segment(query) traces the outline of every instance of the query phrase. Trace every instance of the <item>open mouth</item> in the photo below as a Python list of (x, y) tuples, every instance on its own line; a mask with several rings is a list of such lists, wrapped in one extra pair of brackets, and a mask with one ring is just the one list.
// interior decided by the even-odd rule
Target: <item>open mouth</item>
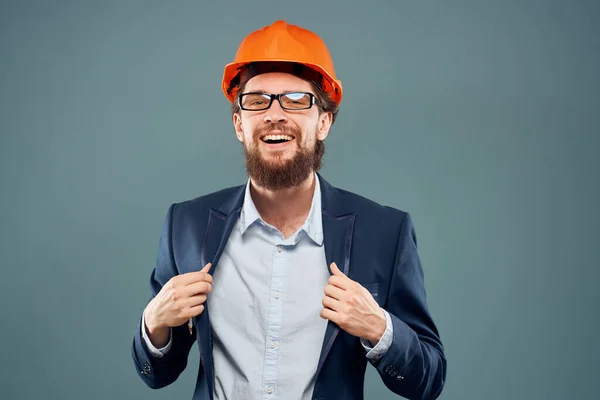
[(289, 142), (295, 139), (294, 138), (294, 137), (290, 135), (284, 135), (280, 134), (276, 135), (271, 134), (261, 137), (261, 139), (264, 143), (271, 144), (277, 144)]

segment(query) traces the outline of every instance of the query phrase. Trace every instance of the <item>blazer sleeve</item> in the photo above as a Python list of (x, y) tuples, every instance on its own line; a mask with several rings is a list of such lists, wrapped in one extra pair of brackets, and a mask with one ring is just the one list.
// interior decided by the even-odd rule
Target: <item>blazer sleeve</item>
[[(132, 356), (138, 374), (149, 387), (156, 389), (167, 386), (175, 381), (186, 367), (190, 349), (196, 339), (195, 335), (190, 335), (186, 324), (171, 329), (171, 348), (163, 357), (159, 358), (153, 356), (142, 337), (142, 321), (140, 317), (132, 345)], [(159, 242), (159, 246), (156, 265), (150, 276), (151, 299), (155, 297), (163, 286), (167, 282), (178, 273), (174, 258), (172, 241), (173, 221), (176, 205), (172, 203), (164, 220)]]
[(417, 249), (416, 233), (410, 214), (405, 213), (401, 226), (389, 291), (384, 308), (389, 312), (393, 326), (393, 337), (391, 346), (381, 359), (371, 363), (375, 366), (384, 383), (392, 392), (412, 400), (429, 400), (438, 398), (445, 384), (447, 364), (442, 343), (437, 329), (428, 309), (424, 284), (424, 275)]

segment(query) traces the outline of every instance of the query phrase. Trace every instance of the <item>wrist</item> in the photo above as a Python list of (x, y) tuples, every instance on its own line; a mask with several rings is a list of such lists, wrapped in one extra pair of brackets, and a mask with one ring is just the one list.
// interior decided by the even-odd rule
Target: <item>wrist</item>
[(385, 315), (383, 309), (380, 308), (380, 313), (379, 311), (377, 322), (372, 325), (372, 331), (367, 339), (371, 342), (373, 346), (377, 344), (381, 339), (386, 329), (386, 320)]
[(162, 327), (160, 325), (154, 316), (150, 307), (148, 307), (144, 313), (144, 321), (147, 332), (151, 335)]

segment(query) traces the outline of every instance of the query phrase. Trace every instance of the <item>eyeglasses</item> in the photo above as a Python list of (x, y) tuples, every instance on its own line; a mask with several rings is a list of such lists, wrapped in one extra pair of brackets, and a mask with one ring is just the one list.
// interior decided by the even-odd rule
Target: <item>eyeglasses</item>
[(273, 100), (277, 99), (282, 108), (288, 110), (302, 110), (311, 108), (315, 103), (316, 105), (315, 97), (312, 93), (304, 92), (291, 92), (279, 94), (270, 94), (258, 92), (251, 92), (240, 95), (239, 100), (239, 105), (242, 110), (253, 111), (259, 111), (268, 109), (272, 104)]

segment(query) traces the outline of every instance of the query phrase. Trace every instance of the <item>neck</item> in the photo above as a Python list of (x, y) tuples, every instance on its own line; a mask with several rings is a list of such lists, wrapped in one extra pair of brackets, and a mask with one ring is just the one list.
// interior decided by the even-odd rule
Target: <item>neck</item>
[(259, 186), (250, 179), (250, 193), (253, 201), (262, 219), (266, 222), (278, 228), (287, 237), (286, 232), (293, 233), (303, 224), (309, 213), (314, 193), (316, 174), (312, 172), (308, 178), (299, 185), (292, 188), (277, 190), (269, 190)]

